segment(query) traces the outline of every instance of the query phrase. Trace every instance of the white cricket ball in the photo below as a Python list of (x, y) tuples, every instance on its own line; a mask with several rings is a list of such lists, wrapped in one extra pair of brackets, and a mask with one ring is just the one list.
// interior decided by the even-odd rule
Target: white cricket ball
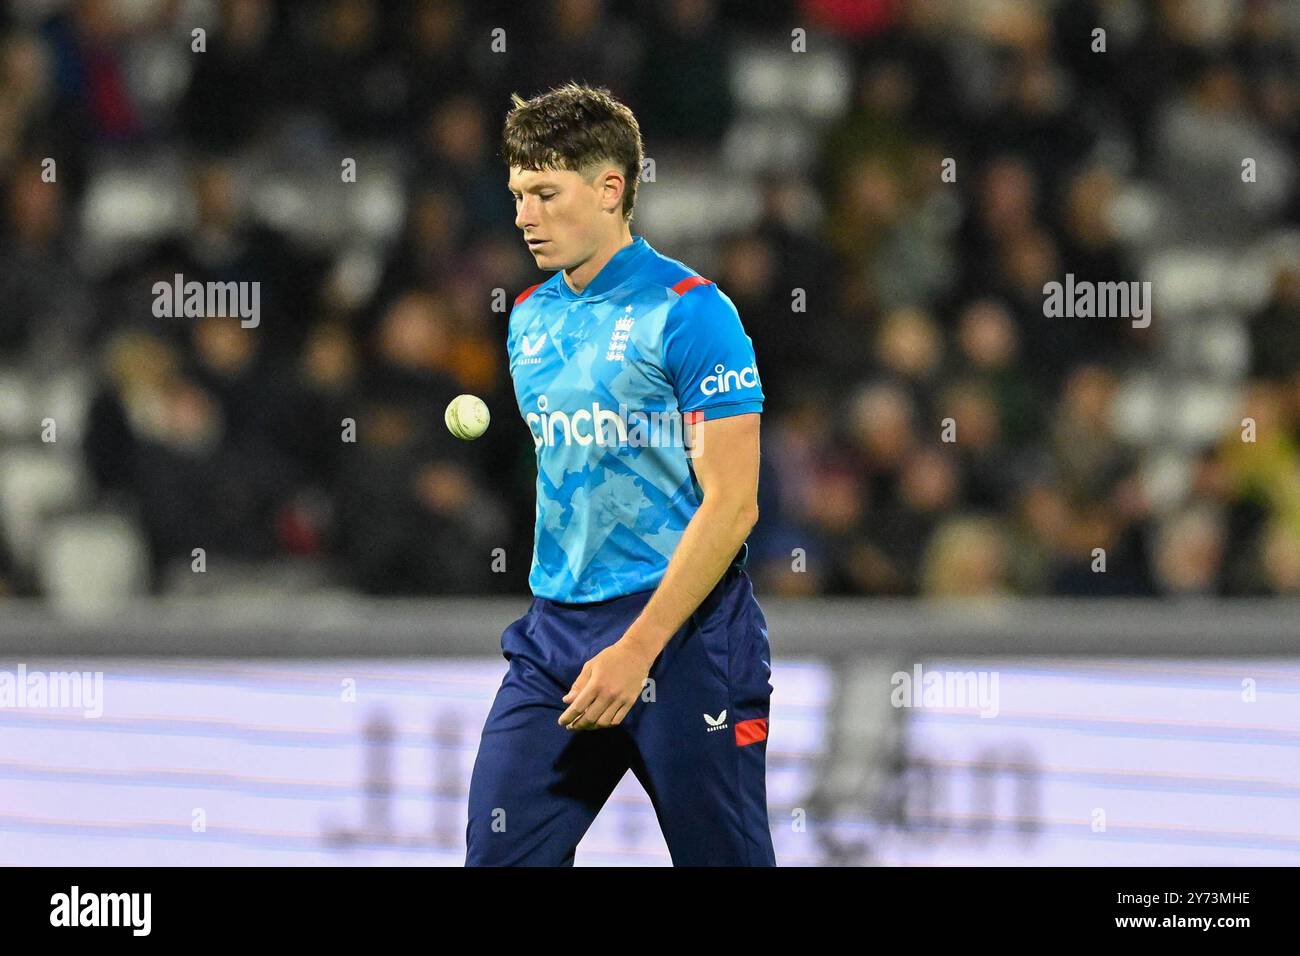
[(450, 432), (458, 438), (465, 440), (476, 439), (483, 435), (489, 425), (490, 417), (488, 407), (479, 397), (468, 394), (462, 394), (453, 399), (445, 409), (445, 422)]

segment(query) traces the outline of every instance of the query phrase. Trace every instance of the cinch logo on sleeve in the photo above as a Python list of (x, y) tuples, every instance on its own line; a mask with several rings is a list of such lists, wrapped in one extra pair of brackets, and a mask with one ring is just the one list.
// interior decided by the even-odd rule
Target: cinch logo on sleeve
[(724, 364), (720, 363), (715, 366), (715, 374), (706, 377), (700, 382), (699, 389), (704, 395), (709, 396), (728, 392), (735, 388), (748, 387), (753, 387), (759, 384), (759, 380), (756, 365), (746, 367), (738, 371), (725, 369)]

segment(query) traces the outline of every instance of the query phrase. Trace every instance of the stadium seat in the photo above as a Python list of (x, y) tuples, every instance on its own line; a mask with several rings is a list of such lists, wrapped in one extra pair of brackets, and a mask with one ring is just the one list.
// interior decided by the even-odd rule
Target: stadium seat
[(180, 172), (161, 162), (139, 163), (117, 166), (92, 174), (82, 206), (81, 225), (85, 250), (93, 265), (111, 261), (119, 250), (159, 238), (184, 219), (185, 199)]
[(36, 573), (41, 590), (60, 613), (73, 617), (92, 619), (125, 604), (145, 592), (148, 580), (148, 560), (144, 541), (131, 522), (121, 515), (110, 513), (64, 515), (46, 524), (36, 555)]
[[(717, 171), (678, 167), (672, 176), (668, 176), (638, 204), (638, 224), (648, 232), (662, 237), (665, 243), (717, 238), (727, 232), (743, 229), (756, 221), (762, 208), (755, 184), (748, 179), (719, 175)], [(672, 167), (677, 161), (670, 157), (662, 159), (661, 171)]]
[(29, 447), (21, 447), (7, 451), (0, 456), (0, 524), (6, 536), (15, 561), (22, 567), (31, 567), (35, 559), (47, 516), (56, 511), (69, 508), (78, 501), (86, 485), (81, 467), (59, 456), (51, 446)]
[(810, 52), (791, 57), (789, 48), (745, 46), (738, 49), (732, 63), (731, 80), (732, 93), (741, 109), (750, 112), (779, 112), (788, 118), (789, 110), (801, 113), (807, 119), (821, 121), (832, 119), (844, 113), (848, 106), (854, 87), (851, 67), (847, 58), (836, 51)]
[(1226, 385), (1213, 386), (1205, 383), (1187, 382), (1179, 390), (1172, 405), (1173, 423), (1177, 437), (1185, 448), (1192, 449), (1200, 448), (1219, 440), (1233, 423), (1233, 413), (1237, 407), (1239, 394), (1236, 388)]
[(0, 370), (0, 435), (17, 439), (29, 437), (34, 416), (32, 387), (28, 376), (10, 369)]

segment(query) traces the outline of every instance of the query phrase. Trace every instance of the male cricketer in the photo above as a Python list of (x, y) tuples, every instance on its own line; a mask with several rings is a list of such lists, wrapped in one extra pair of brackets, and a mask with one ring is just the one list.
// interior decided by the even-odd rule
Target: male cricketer
[(519, 228), (538, 266), (555, 274), (517, 296), (508, 322), (507, 351), (518, 406), (534, 437), (538, 470), (531, 608), (501, 636), (508, 669), (485, 724), (470, 782), (466, 865), (573, 865), (577, 845), (619, 780), (631, 768), (650, 796), (674, 865), (775, 866), (766, 802), (765, 763), (771, 683), (767, 625), (746, 572), (747, 536), (757, 519), (761, 390), (753, 347), (733, 304), (714, 284), (629, 232), (643, 152), (638, 121), (609, 91), (570, 83), (526, 101), (516, 95), (505, 122), (503, 148)]

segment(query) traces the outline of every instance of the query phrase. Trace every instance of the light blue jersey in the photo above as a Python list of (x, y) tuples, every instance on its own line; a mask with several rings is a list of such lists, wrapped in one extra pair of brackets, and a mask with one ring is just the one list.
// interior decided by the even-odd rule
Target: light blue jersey
[(632, 244), (618, 251), (580, 295), (569, 288), (560, 272), (519, 296), (510, 315), (507, 346), (517, 402), (536, 444), (538, 470), (535, 545), (529, 582), (533, 595), (567, 603), (590, 603), (656, 588), (684, 530), (702, 501), (685, 438), (685, 422), (761, 412), (764, 399), (753, 346), (730, 299), (683, 264), (661, 255), (638, 235)]

